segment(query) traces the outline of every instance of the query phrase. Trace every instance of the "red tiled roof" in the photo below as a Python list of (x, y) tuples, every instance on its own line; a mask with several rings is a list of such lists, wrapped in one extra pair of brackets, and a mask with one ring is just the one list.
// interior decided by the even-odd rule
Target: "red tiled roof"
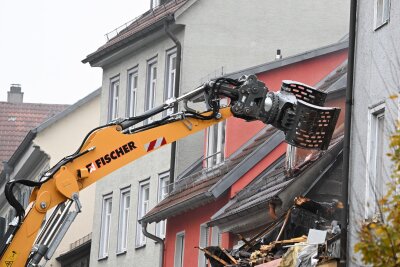
[(3, 169), (3, 161), (8, 161), (22, 141), (28, 132), (59, 112), (65, 109), (69, 105), (49, 104), (17, 103), (0, 102), (0, 173)]

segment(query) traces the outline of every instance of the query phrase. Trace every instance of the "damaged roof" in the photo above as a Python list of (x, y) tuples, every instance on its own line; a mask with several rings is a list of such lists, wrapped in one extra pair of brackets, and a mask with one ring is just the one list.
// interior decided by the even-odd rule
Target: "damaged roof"
[(346, 60), (339, 66), (329, 74), (315, 86), (320, 90), (325, 92), (328, 93), (327, 99), (330, 99), (335, 96), (334, 92), (339, 92), (340, 95), (340, 90), (346, 88), (347, 84), (347, 60)]
[(143, 217), (141, 221), (146, 223), (157, 222), (172, 216), (175, 216), (186, 211), (213, 201), (224, 193), (232, 185), (257, 163), (284, 141), (284, 135), (271, 126), (267, 126), (245, 144), (226, 161), (215, 168), (207, 169), (194, 173), (176, 182), (174, 189), (165, 199), (158, 204)]
[(132, 21), (130, 23), (126, 28), (117, 33), (117, 35), (109, 40), (103, 45), (94, 52), (90, 54), (84, 59), (81, 61), (84, 63), (91, 62), (89, 63), (95, 62), (99, 60), (104, 56), (110, 53), (112, 53), (129, 45), (141, 39), (146, 33), (162, 29), (164, 26), (164, 22), (172, 17), (179, 8), (183, 6), (188, 0), (175, 0), (173, 1), (169, 1), (162, 5), (157, 7), (158, 8), (151, 9)]
[[(339, 136), (332, 140), (330, 148), (327, 151), (321, 152), (301, 166), (293, 175), (288, 175), (285, 169), (285, 157), (282, 157), (276, 161), (257, 177), (246, 187), (241, 191), (219, 211), (213, 215), (209, 224), (211, 227), (217, 225), (234, 232), (250, 225), (253, 229), (267, 223), (268, 221), (268, 203), (273, 203), (281, 208), (279, 209), (284, 212), (293, 204), (294, 197), (306, 194), (319, 179), (331, 168), (341, 152), (342, 146), (342, 136)], [(224, 226), (222, 224), (230, 224)]]

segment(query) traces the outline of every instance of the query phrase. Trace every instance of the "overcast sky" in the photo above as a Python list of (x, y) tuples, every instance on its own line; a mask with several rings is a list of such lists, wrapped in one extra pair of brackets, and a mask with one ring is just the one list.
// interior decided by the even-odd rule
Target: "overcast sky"
[(19, 0), (15, 1), (1, 1), (0, 6), (0, 101), (6, 101), (10, 83), (21, 83), (24, 94), (24, 102), (39, 103), (52, 103), (71, 104), (75, 102), (101, 86), (101, 68), (93, 68), (88, 64), (80, 63), (84, 58), (106, 42), (105, 34), (145, 12), (150, 7), (150, 0), (82, 0), (57, 1), (51, 0)]

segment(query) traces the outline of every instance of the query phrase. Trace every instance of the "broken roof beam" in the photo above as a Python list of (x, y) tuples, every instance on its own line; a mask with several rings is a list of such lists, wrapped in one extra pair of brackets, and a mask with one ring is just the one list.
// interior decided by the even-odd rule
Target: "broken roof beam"
[(343, 204), (339, 201), (333, 201), (330, 203), (321, 202), (317, 202), (303, 196), (299, 196), (295, 198), (294, 202), (296, 206), (304, 209), (309, 211), (326, 219), (332, 219), (335, 213), (338, 208), (342, 208)]

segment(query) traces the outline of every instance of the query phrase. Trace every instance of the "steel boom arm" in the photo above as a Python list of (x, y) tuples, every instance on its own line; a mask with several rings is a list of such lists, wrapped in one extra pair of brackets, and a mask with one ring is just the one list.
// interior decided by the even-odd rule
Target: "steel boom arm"
[[(54, 174), (53, 178), (46, 182), (39, 188), (34, 190), (30, 199), (33, 204), (31, 208), (9, 246), (0, 261), (2, 266), (25, 266), (27, 260), (47, 211), (53, 208), (59, 204), (73, 198), (81, 190), (96, 182), (105, 176), (127, 164), (153, 151), (162, 146), (170, 143), (202, 130), (233, 115), (228, 108), (220, 109), (221, 119), (201, 120), (194, 118), (188, 118), (141, 132), (133, 134), (124, 134), (119, 131), (117, 126), (112, 126), (98, 130), (91, 135), (81, 149), (81, 153), (88, 150), (90, 151), (63, 166)], [(89, 169), (91, 171), (82, 177), (81, 170)]]

